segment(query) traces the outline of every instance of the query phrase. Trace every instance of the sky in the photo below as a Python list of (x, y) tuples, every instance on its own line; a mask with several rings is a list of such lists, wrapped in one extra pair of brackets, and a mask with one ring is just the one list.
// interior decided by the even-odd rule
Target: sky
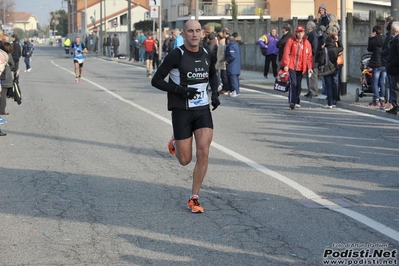
[(49, 19), (49, 14), (50, 12), (62, 9), (66, 9), (67, 5), (67, 1), (57, 0), (12, 0), (16, 3), (15, 10), (16, 11), (22, 11), (26, 12), (31, 13), (36, 16), (39, 21), (39, 25), (43, 25), (48, 23)]

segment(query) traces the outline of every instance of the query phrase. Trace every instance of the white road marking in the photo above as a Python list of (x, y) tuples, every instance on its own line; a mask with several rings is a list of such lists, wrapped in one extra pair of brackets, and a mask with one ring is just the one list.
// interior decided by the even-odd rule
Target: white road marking
[[(329, 209), (347, 216), (379, 232), (399, 242), (399, 232), (362, 214), (342, 207), (333, 202), (323, 198), (311, 190), (290, 179), (255, 162), (248, 158), (225, 147), (214, 142), (212, 142), (212, 146), (230, 156), (242, 162), (264, 174), (273, 178), (283, 183), (296, 190), (306, 198), (312, 200)], [(108, 93), (114, 97), (148, 114), (153, 116), (170, 125), (172, 124), (170, 120), (163, 117), (151, 111), (124, 98), (100, 85), (85, 78), (81, 78), (96, 87)], [(75, 73), (58, 65), (51, 61), (53, 65), (74, 75)], [(261, 92), (265, 94), (273, 96), (284, 97), (278, 95)], [(253, 90), (247, 89), (249, 91)]]

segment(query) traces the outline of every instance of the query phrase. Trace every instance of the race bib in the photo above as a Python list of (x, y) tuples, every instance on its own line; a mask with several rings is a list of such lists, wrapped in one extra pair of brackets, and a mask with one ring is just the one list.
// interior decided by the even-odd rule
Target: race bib
[(188, 100), (188, 107), (190, 108), (207, 105), (209, 104), (207, 91), (208, 83), (202, 83), (198, 84), (192, 85), (187, 86), (191, 88), (196, 88), (199, 93), (200, 91), (200, 94), (197, 94), (194, 99), (190, 100)]

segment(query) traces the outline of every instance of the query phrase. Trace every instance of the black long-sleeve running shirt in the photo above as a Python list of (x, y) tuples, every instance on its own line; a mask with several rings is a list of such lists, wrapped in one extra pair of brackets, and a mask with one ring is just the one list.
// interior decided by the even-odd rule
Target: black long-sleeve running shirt
[[(183, 45), (173, 50), (167, 55), (162, 63), (157, 70), (151, 82), (152, 86), (167, 92), (168, 100), (168, 111), (173, 108), (190, 109), (196, 110), (208, 108), (210, 100), (208, 100), (207, 89), (208, 83), (210, 86), (213, 93), (218, 90), (218, 79), (214, 60), (206, 49), (201, 47), (198, 52), (192, 52), (187, 50)], [(196, 99), (188, 100), (182, 97), (182, 95), (175, 93), (177, 86), (198, 88), (196, 89), (201, 92)], [(167, 83), (165, 79), (169, 74), (169, 79)]]

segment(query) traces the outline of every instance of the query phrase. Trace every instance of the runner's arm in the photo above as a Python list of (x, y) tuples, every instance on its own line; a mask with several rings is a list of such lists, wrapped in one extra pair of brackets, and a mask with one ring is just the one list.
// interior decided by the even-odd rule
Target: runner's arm
[(216, 62), (216, 58), (213, 56), (211, 56), (211, 62), (209, 72), (209, 82), (212, 92), (217, 92), (218, 90), (218, 80), (217, 71), (215, 67)]
[(88, 51), (84, 44), (82, 42), (82, 52), (84, 53), (88, 53)]
[(181, 54), (179, 49), (175, 49), (165, 57), (161, 65), (160, 65), (152, 79), (151, 83), (154, 87), (159, 89), (163, 91), (172, 92), (176, 92), (176, 87), (178, 87), (178, 85), (171, 84), (165, 81), (165, 79), (173, 68), (177, 68), (181, 58)]

